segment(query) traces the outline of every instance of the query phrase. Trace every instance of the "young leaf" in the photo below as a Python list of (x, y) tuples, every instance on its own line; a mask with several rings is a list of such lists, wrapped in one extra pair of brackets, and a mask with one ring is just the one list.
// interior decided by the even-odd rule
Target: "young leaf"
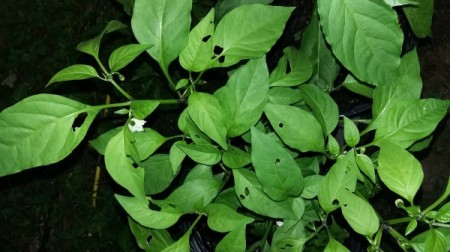
[(232, 209), (224, 205), (212, 203), (206, 209), (206, 211), (208, 218), (207, 222), (209, 227), (213, 230), (217, 232), (222, 232), (222, 233), (231, 231), (236, 230), (254, 221), (254, 219), (238, 213)]
[(131, 24), (133, 32), (139, 43), (144, 44), (155, 45), (146, 51), (157, 61), (163, 70), (167, 70), (169, 65), (181, 52), (188, 42), (191, 19), (190, 13), (192, 8), (192, 0), (135, 0), (135, 4)]
[(138, 245), (142, 250), (147, 251), (151, 251), (160, 252), (165, 248), (169, 246), (174, 242), (170, 235), (168, 231), (164, 229), (159, 230), (157, 229), (153, 229), (144, 227), (132, 219), (133, 218), (128, 217), (128, 221), (130, 229), (132, 233), (135, 238)]
[(144, 170), (140, 167), (134, 168), (131, 163), (128, 159), (126, 155), (124, 137), (123, 131), (120, 131), (110, 140), (106, 148), (105, 153), (105, 162), (106, 168), (110, 176), (120, 185), (126, 189), (133, 195), (136, 197), (145, 197), (144, 186)]
[(322, 90), (331, 90), (334, 84), (334, 82), (340, 70), (340, 66), (330, 50), (328, 45), (326, 42), (319, 23), (317, 8), (313, 13), (309, 24), (303, 34), (300, 46), (300, 51), (306, 54), (309, 58), (312, 64), (312, 75), (308, 82), (314, 84)]
[(449, 223), (450, 221), (450, 202), (447, 203), (439, 209), (435, 217), (435, 220), (442, 223)]
[(133, 100), (131, 104), (131, 108), (133, 117), (139, 119), (144, 119), (148, 116), (158, 107), (160, 103), (159, 101), (151, 100)]
[(376, 183), (375, 169), (372, 161), (367, 155), (363, 154), (356, 154), (356, 162), (361, 171), (367, 176), (368, 176), (373, 183)]
[(365, 236), (372, 237), (378, 230), (380, 221), (375, 211), (370, 204), (365, 200), (346, 190), (343, 190), (338, 199), (341, 207), (342, 213), (344, 217), (353, 230), (358, 233)]
[(433, 99), (424, 99), (422, 100), (412, 100), (398, 102), (392, 105), (385, 114), (376, 121), (377, 129), (373, 143), (378, 144), (384, 140), (388, 140), (395, 143), (404, 148), (408, 147), (414, 142), (427, 136), (433, 132), (437, 125), (447, 113), (448, 108), (450, 104), (448, 101)]
[(246, 247), (246, 232), (245, 226), (242, 226), (234, 230), (229, 233), (218, 243), (215, 251), (218, 252), (242, 251), (245, 251)]
[(183, 50), (180, 55), (179, 60), (182, 67), (189, 71), (197, 72), (201, 72), (207, 69), (211, 59), (214, 55), (213, 49), (214, 31), (215, 27), (214, 20), (214, 7), (192, 30), (189, 35), (189, 40), (187, 46)]
[(135, 137), (136, 143), (135, 143), (137, 150), (139, 154), (140, 160), (144, 160), (146, 159), (158, 149), (161, 145), (167, 141), (167, 138), (161, 135), (156, 131), (150, 128), (145, 128), (143, 132), (137, 132), (133, 133)]
[(402, 48), (403, 34), (398, 24), (396, 12), (383, 1), (367, 0), (354, 0), (350, 1), (340, 0), (318, 0), (318, 10), (320, 17), (320, 22), (325, 36), (332, 49), (334, 54), (346, 68), (350, 70), (357, 78), (365, 82), (375, 85), (380, 85), (384, 83), (388, 83), (395, 79), (397, 69), (400, 65), (400, 56)]
[(178, 141), (174, 143), (173, 143), (170, 149), (169, 156), (170, 154), (170, 161), (173, 172), (173, 175), (176, 175), (180, 169), (181, 168), (181, 164), (186, 156), (186, 154), (176, 145), (179, 144), (186, 144), (186, 142), (184, 141)]
[(344, 122), (344, 137), (345, 141), (349, 146), (353, 148), (354, 147), (359, 143), (360, 138), (359, 131), (357, 127), (353, 121), (344, 116), (343, 118)]
[(256, 213), (273, 218), (290, 219), (297, 220), (300, 218), (294, 210), (294, 205), (300, 204), (304, 204), (300, 197), (295, 199), (291, 198), (284, 201), (274, 201), (267, 196), (263, 191), (260, 183), (257, 178), (255, 173), (246, 169), (234, 169), (232, 170), (235, 183), (235, 192), (241, 203), (244, 206), (248, 209)]
[(111, 53), (108, 63), (111, 71), (115, 72), (120, 70), (126, 66), (136, 58), (143, 52), (147, 50), (152, 47), (152, 45), (138, 44), (130, 44), (118, 48)]
[(276, 133), (280, 136), (284, 143), (291, 147), (299, 150), (303, 152), (311, 151), (324, 152), (324, 138), (322, 133), (321, 126), (314, 116), (303, 110), (296, 107), (283, 105), (279, 105), (268, 103), (265, 108), (264, 111)]
[(300, 169), (290, 154), (287, 152), (276, 142), (268, 135), (265, 134), (254, 128), (251, 129), (252, 137), (252, 148), (251, 157), (253, 165), (255, 169), (256, 175), (262, 186), (263, 191), (272, 199), (276, 201), (280, 201), (288, 199), (290, 197), (296, 197), (300, 195), (303, 189), (303, 177)]
[(225, 112), (224, 120), (228, 122), (228, 135), (232, 137), (241, 135), (250, 129), (251, 126), (255, 125), (261, 116), (268, 97), (269, 87), (269, 74), (266, 63), (265, 57), (251, 60), (246, 64), (235, 71), (230, 77), (226, 85), (223, 89), (223, 93), (218, 95), (223, 108)]
[(241, 168), (251, 163), (251, 158), (250, 154), (236, 147), (230, 145), (227, 150), (223, 152), (222, 160), (225, 165), (230, 168)]
[(303, 85), (299, 88), (304, 99), (306, 103), (310, 108), (313, 114), (322, 126), (323, 131), (324, 135), (328, 135), (334, 130), (338, 123), (339, 119), (339, 114), (338, 107), (334, 100), (330, 96), (330, 95), (319, 88), (313, 85), (307, 84), (308, 85)]
[(135, 197), (128, 197), (115, 194), (115, 196), (118, 202), (132, 218), (142, 226), (157, 229), (164, 229), (169, 227), (176, 223), (183, 213), (178, 209), (174, 207), (167, 204), (161, 205), (157, 205), (152, 202), (150, 204), (155, 205), (160, 209), (159, 211), (153, 210), (149, 207), (149, 201), (145, 198)]
[(90, 141), (89, 142), (89, 143), (99, 154), (104, 155), (105, 155), (105, 151), (108, 143), (111, 139), (113, 137), (124, 128), (122, 126), (110, 130), (104, 133), (95, 139)]
[(361, 95), (368, 98), (372, 98), (373, 97), (374, 89), (371, 87), (363, 83), (356, 79), (350, 74), (348, 74), (342, 85), (346, 88), (354, 93)]
[(332, 237), (328, 242), (324, 250), (324, 252), (351, 252), (346, 247), (334, 239)]
[(411, 219), (411, 220), (408, 224), (405, 231), (405, 236), (406, 236), (413, 232), (417, 227), (418, 223), (416, 219)]
[(285, 87), (271, 87), (269, 91), (269, 101), (272, 103), (284, 105), (290, 105), (298, 102), (302, 100), (303, 98), (299, 90), (300, 89), (295, 88)]
[(184, 143), (180, 143), (176, 145), (179, 148), (188, 156), (193, 160), (198, 163), (208, 165), (214, 165), (220, 162), (222, 155), (220, 151), (215, 146), (207, 144), (191, 144), (189, 145)]
[(270, 77), (270, 86), (297, 86), (303, 83), (308, 80), (311, 76), (312, 72), (312, 66), (310, 61), (307, 55), (302, 52), (291, 46), (284, 49), (284, 56), (281, 58), (279, 63), (272, 73)]
[(70, 66), (61, 70), (54, 75), (46, 85), (47, 88), (50, 84), (57, 82), (60, 82), (76, 80), (82, 80), (92, 78), (99, 78), (99, 76), (97, 72), (93, 67), (89, 65), (80, 64), (77, 64)]
[(340, 153), (340, 148), (339, 144), (335, 138), (331, 135), (328, 135), (328, 137), (327, 148), (328, 152), (334, 156), (338, 156)]
[(380, 145), (380, 152), (378, 158), (378, 174), (383, 182), (390, 190), (403, 197), (412, 203), (414, 197), (421, 185), (424, 176), (420, 162), (416, 159), (408, 152), (401, 147), (388, 141), (383, 141)]
[(206, 93), (199, 92), (195, 92), (190, 95), (188, 102), (188, 106), (187, 110), (189, 115), (192, 120), (200, 130), (226, 150), (228, 145), (226, 141), (227, 130), (224, 121), (223, 114), (223, 110), (217, 98), (210, 94)]
[(226, 14), (220, 21), (215, 31), (214, 44), (215, 58), (211, 60), (212, 67), (225, 67), (233, 65), (241, 60), (260, 57), (267, 53), (281, 35), (286, 22), (294, 8), (290, 7), (286, 7), (270, 6), (258, 4), (250, 4), (240, 6)]
[(165, 190), (171, 183), (174, 178), (172, 167), (170, 163), (169, 155), (165, 154), (156, 154), (145, 160), (146, 161), (141, 162), (141, 166), (144, 170), (144, 187), (146, 195), (153, 195), (161, 192)]
[(324, 177), (320, 175), (310, 175), (312, 176), (305, 177), (304, 180), (304, 188), (302, 192), (301, 197), (307, 199), (311, 199), (315, 198), (318, 194), (320, 187), (322, 181)]
[(445, 252), (448, 251), (447, 248), (446, 239), (444, 235), (440, 232), (432, 228), (431, 228), (429, 233), (427, 235), (425, 241), (425, 251), (441, 252)]
[(61, 96), (46, 94), (39, 94), (27, 98), (0, 112), (0, 176), (16, 173), (29, 168), (51, 164), (60, 161), (68, 155), (75, 149), (85, 136), (91, 124), (101, 108), (89, 106)]
[(404, 6), (403, 9), (409, 22), (411, 28), (415, 35), (420, 38), (424, 38), (432, 35), (431, 27), (434, 8), (434, 0), (413, 0), (419, 5), (415, 6)]

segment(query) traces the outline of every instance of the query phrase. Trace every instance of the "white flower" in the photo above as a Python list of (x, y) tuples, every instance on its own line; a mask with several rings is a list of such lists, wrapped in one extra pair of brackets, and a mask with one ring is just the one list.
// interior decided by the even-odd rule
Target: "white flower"
[(284, 224), (284, 222), (282, 221), (276, 221), (276, 225), (279, 227), (283, 226)]
[(141, 120), (134, 118), (132, 118), (130, 124), (129, 122), (128, 126), (131, 132), (143, 132), (144, 130), (143, 126), (146, 122), (145, 120)]

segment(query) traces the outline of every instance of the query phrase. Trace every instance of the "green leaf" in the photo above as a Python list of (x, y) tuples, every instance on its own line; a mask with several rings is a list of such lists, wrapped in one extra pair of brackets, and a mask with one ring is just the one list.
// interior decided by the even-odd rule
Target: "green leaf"
[(167, 70), (169, 65), (181, 52), (188, 42), (191, 19), (190, 13), (192, 8), (192, 0), (135, 0), (134, 12), (131, 20), (131, 24), (134, 35), (140, 44), (155, 45), (147, 51), (159, 64), (163, 70)]
[(418, 223), (416, 219), (411, 219), (406, 228), (405, 232), (405, 236), (406, 236), (413, 232), (417, 227)]
[(294, 209), (300, 204), (304, 204), (300, 197), (295, 199), (291, 198), (284, 201), (274, 201), (267, 196), (263, 191), (260, 183), (257, 178), (255, 173), (246, 169), (234, 169), (232, 170), (235, 183), (235, 188), (236, 194), (243, 206), (256, 213), (273, 218), (284, 218), (298, 220), (302, 215), (298, 216)]
[(432, 228), (428, 234), (427, 235), (425, 241), (425, 250), (426, 252), (430, 251), (437, 252), (444, 252), (449, 251), (445, 248), (447, 247), (446, 243), (446, 239), (444, 235), (440, 232)]
[(420, 162), (416, 159), (408, 152), (401, 147), (388, 141), (383, 141), (380, 145), (380, 152), (378, 158), (378, 174), (383, 182), (390, 190), (403, 197), (412, 203), (415, 196), (423, 180), (424, 174)]
[(336, 127), (338, 123), (339, 119), (339, 113), (337, 104), (334, 101), (329, 94), (325, 92), (316, 86), (307, 84), (308, 85), (303, 85), (299, 88), (304, 99), (306, 103), (310, 108), (313, 114), (322, 126), (323, 131), (324, 135), (329, 135)]
[(251, 158), (250, 154), (236, 147), (230, 145), (227, 150), (223, 152), (222, 160), (225, 165), (230, 168), (241, 168), (251, 163)]
[(211, 60), (212, 67), (225, 67), (233, 65), (241, 60), (260, 57), (267, 53), (281, 35), (283, 31), (285, 24), (294, 8), (290, 7), (286, 7), (270, 6), (258, 4), (249, 4), (240, 6), (226, 14), (219, 22), (216, 29), (214, 39), (215, 58)]
[(272, 73), (270, 77), (270, 86), (297, 86), (303, 83), (308, 80), (311, 76), (312, 72), (312, 66), (308, 56), (294, 47), (288, 47), (283, 50), (284, 56), (280, 59), (279, 63)]
[(185, 135), (190, 136), (192, 141), (197, 144), (210, 144), (212, 143), (208, 136), (201, 131), (200, 130), (194, 123), (190, 117), (189, 117), (187, 108), (183, 110), (179, 117), (178, 122), (178, 126), (179, 128)]
[(403, 11), (404, 11), (409, 22), (411, 28), (415, 35), (420, 38), (424, 38), (432, 35), (431, 24), (432, 26), (432, 20), (434, 8), (434, 0), (413, 0), (419, 4), (416, 6), (407, 6), (403, 7)]
[(130, 63), (142, 53), (152, 47), (152, 45), (138, 44), (130, 44), (128, 45), (122, 46), (113, 51), (110, 56), (109, 59), (108, 63), (111, 71), (114, 72), (119, 71)]
[(320, 175), (310, 175), (312, 176), (305, 177), (304, 180), (304, 188), (302, 192), (301, 197), (307, 199), (311, 199), (315, 198), (318, 194), (320, 187), (322, 181), (324, 177)]
[(116, 194), (115, 196), (118, 202), (131, 217), (142, 226), (157, 229), (164, 229), (169, 227), (176, 223), (180, 217), (181, 217), (182, 213), (179, 209), (172, 206), (163, 202), (158, 205), (154, 202), (150, 204), (157, 207), (161, 210), (152, 210), (149, 206), (149, 202), (146, 198), (121, 196)]
[(220, 20), (225, 14), (234, 9), (242, 5), (247, 4), (253, 4), (257, 3), (262, 4), (269, 4), (273, 2), (273, 0), (219, 0), (216, 5), (216, 11), (217, 15), (216, 16), (216, 20)]
[(332, 237), (328, 242), (324, 250), (324, 252), (351, 252), (346, 247), (334, 239)]
[(343, 192), (347, 190), (351, 192), (355, 191), (356, 187), (357, 177), (357, 169), (356, 164), (354, 158), (354, 151), (352, 150), (345, 155), (346, 156), (340, 158), (331, 168), (322, 181), (319, 191), (318, 196), (319, 202), (322, 208), (328, 213), (338, 208), (338, 202), (335, 202)]
[(436, 215), (435, 220), (442, 223), (446, 223), (450, 222), (450, 202), (447, 203), (439, 209)]
[(396, 12), (383, 1), (369, 0), (318, 0), (318, 10), (320, 17), (320, 21), (323, 31), (328, 42), (331, 46), (334, 54), (344, 66), (348, 69), (360, 80), (374, 85), (378, 85), (392, 81), (396, 76), (397, 69), (400, 65), (400, 56), (402, 48), (403, 34), (398, 24)]
[(225, 205), (212, 203), (206, 208), (206, 212), (208, 217), (207, 222), (209, 227), (213, 230), (217, 232), (222, 232), (222, 233), (231, 231), (236, 230), (254, 221), (254, 219), (238, 213), (232, 209)]
[(375, 211), (370, 204), (365, 200), (346, 190), (343, 190), (339, 196), (338, 194), (339, 199), (338, 199), (341, 206), (342, 213), (344, 217), (353, 230), (358, 233), (365, 236), (372, 237), (378, 230), (380, 221)]
[(220, 162), (222, 155), (220, 151), (215, 146), (207, 144), (190, 144), (190, 145), (183, 143), (178, 143), (176, 146), (182, 150), (187, 156), (196, 162), (201, 164), (210, 165), (214, 165)]
[(269, 91), (269, 101), (272, 103), (284, 105), (290, 105), (298, 102), (302, 100), (303, 98), (299, 90), (300, 89), (295, 88), (285, 87), (271, 87)]
[(437, 229), (428, 230), (416, 236), (410, 240), (410, 243), (412, 247), (415, 251), (425, 251), (425, 241), (429, 233), (433, 231), (437, 231), (442, 234), (444, 235), (446, 242), (446, 251), (450, 250), (450, 229), (446, 228), (435, 228)]
[(174, 175), (168, 154), (156, 154), (141, 163), (141, 167), (144, 169), (144, 186), (146, 195), (153, 195), (161, 192), (165, 190), (171, 183), (174, 178)]
[(99, 76), (97, 72), (93, 67), (89, 65), (80, 64), (77, 64), (70, 66), (63, 69), (56, 73), (50, 80), (46, 85), (47, 88), (50, 84), (57, 82), (60, 82), (76, 80), (83, 80), (91, 78), (99, 78)]
[(280, 201), (288, 199), (290, 197), (296, 197), (300, 195), (303, 189), (303, 177), (300, 169), (290, 154), (283, 149), (279, 144), (268, 135), (266, 135), (255, 128), (251, 128), (252, 146), (252, 150), (251, 155), (252, 163), (255, 169), (256, 175), (262, 186), (263, 191), (272, 199), (276, 201)]
[(192, 30), (189, 35), (189, 40), (187, 46), (183, 50), (180, 55), (179, 60), (182, 67), (189, 71), (197, 72), (201, 72), (207, 69), (209, 65), (211, 59), (214, 55), (213, 49), (214, 31), (215, 27), (214, 20), (214, 8), (209, 11), (209, 12)]
[(303, 221), (291, 220), (284, 220), (282, 226), (278, 227), (273, 235), (272, 242), (272, 251), (303, 251), (303, 247), (307, 240), (305, 227)]
[(353, 148), (354, 147), (359, 143), (360, 138), (359, 131), (357, 127), (353, 121), (344, 116), (343, 118), (344, 122), (344, 137), (345, 141), (349, 146)]
[(407, 5), (411, 5), (416, 6), (418, 5), (417, 0), (413, 1), (405, 0), (385, 0), (385, 1), (389, 6), (394, 7)]
[(189, 84), (189, 80), (187, 79), (180, 79), (177, 83), (175, 89), (177, 90), (181, 89), (185, 87)]
[(423, 150), (429, 147), (433, 139), (433, 135), (430, 135), (413, 143), (408, 149), (409, 152), (418, 152)]
[(108, 143), (115, 135), (123, 129), (123, 127), (122, 126), (110, 130), (104, 133), (95, 139), (90, 141), (89, 142), (89, 143), (99, 154), (104, 155), (105, 155), (105, 151)]
[(373, 143), (378, 144), (385, 139), (395, 143), (404, 148), (408, 147), (414, 142), (427, 136), (433, 132), (437, 125), (447, 113), (449, 105), (448, 101), (433, 99), (425, 99), (421, 100), (411, 100), (394, 103), (383, 116), (378, 119), (375, 137)]
[(162, 252), (190, 252), (190, 237), (192, 230), (192, 228), (190, 228), (181, 238), (174, 243), (164, 249)]
[(4, 110), (0, 114), (0, 176), (16, 173), (29, 168), (51, 164), (60, 161), (71, 153), (75, 149), (85, 136), (91, 124), (101, 108), (89, 106), (61, 96), (46, 94), (39, 94), (27, 98)]
[(151, 100), (133, 100), (131, 104), (131, 108), (133, 116), (134, 117), (138, 119), (144, 119), (148, 116), (158, 107), (160, 103), (159, 101)]
[(152, 229), (144, 227), (132, 219), (133, 218), (128, 217), (128, 221), (130, 229), (137, 242), (138, 246), (142, 249), (149, 252), (160, 252), (165, 248), (169, 246), (174, 242), (167, 230), (164, 229), (160, 230), (156, 229)]
[(322, 132), (320, 123), (316, 119), (316, 118), (309, 113), (301, 109), (291, 106), (279, 105), (268, 103), (265, 108), (264, 111), (276, 133), (280, 136), (284, 143), (291, 147), (299, 150), (303, 152), (311, 151), (324, 152), (324, 138)]
[(190, 95), (188, 102), (188, 106), (187, 110), (190, 117), (197, 127), (203, 132), (210, 138), (220, 145), (222, 148), (226, 150), (228, 145), (226, 140), (227, 130), (224, 121), (223, 114), (223, 110), (217, 98), (210, 94), (206, 93), (199, 92), (195, 92)]
[(350, 74), (348, 74), (342, 85), (346, 88), (354, 93), (361, 95), (368, 98), (372, 98), (373, 96), (374, 89), (371, 87), (363, 83), (356, 79)]
[(334, 156), (337, 156), (341, 153), (339, 144), (335, 138), (330, 134), (328, 137), (327, 148), (328, 152)]
[(98, 62), (99, 60), (99, 51), (101, 40), (106, 33), (108, 33), (122, 29), (126, 28), (127, 26), (119, 21), (117, 20), (113, 20), (109, 22), (101, 33), (95, 37), (86, 41), (82, 42), (77, 45), (77, 50), (90, 55), (94, 57)]
[(161, 145), (167, 141), (167, 138), (161, 135), (156, 131), (150, 128), (144, 128), (144, 132), (134, 132), (133, 134), (135, 138), (136, 142), (135, 144), (138, 152), (139, 154), (140, 160), (144, 160), (146, 159), (158, 149)]
[(179, 174), (178, 173), (181, 167), (181, 165), (186, 155), (177, 145), (178, 144), (186, 144), (186, 142), (184, 141), (178, 141), (173, 143), (170, 149), (169, 156), (170, 154), (170, 161), (173, 173), (173, 175)]
[(372, 161), (367, 155), (363, 154), (356, 154), (356, 162), (361, 171), (367, 176), (368, 176), (373, 183), (376, 183), (375, 169)]
[(219, 191), (219, 187), (221, 186), (221, 181), (217, 180), (212, 174), (211, 167), (198, 165), (192, 169), (182, 185), (175, 189), (169, 196), (167, 200), (182, 209), (184, 213), (190, 213), (197, 212), (204, 213), (206, 208), (217, 195)]
[(319, 23), (317, 8), (313, 13), (307, 28), (306, 29), (303, 34), (300, 46), (300, 51), (306, 54), (309, 58), (312, 64), (312, 75), (308, 82), (314, 84), (322, 90), (331, 90), (334, 84), (336, 78), (340, 70), (340, 66), (330, 50), (329, 46), (326, 42)]
[(222, 96), (219, 95), (219, 99), (225, 112), (224, 120), (227, 121), (228, 127), (228, 135), (232, 137), (241, 135), (250, 129), (261, 117), (264, 107), (267, 102), (269, 89), (269, 74), (266, 63), (265, 57), (251, 60), (246, 64), (239, 68), (232, 74), (223, 90)]
[(236, 229), (227, 234), (217, 245), (215, 251), (218, 252), (242, 251), (245, 251), (246, 247), (246, 231), (245, 226)]
[(125, 147), (124, 134), (122, 130), (110, 140), (106, 148), (105, 153), (105, 162), (106, 168), (111, 177), (120, 185), (126, 189), (133, 195), (137, 197), (145, 197), (144, 186), (144, 170), (140, 167), (134, 168), (132, 164), (128, 159), (126, 155)]

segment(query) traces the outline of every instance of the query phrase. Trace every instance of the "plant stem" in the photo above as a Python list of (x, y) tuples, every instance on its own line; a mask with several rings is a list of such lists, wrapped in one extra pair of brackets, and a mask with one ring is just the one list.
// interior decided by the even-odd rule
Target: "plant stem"
[[(432, 210), (444, 201), (450, 194), (450, 181), (447, 184), (446, 190), (445, 190), (443, 195), (440, 197), (432, 204), (423, 211), (422, 214), (424, 216), (430, 211)], [(450, 178), (448, 179), (450, 180)]]
[(432, 222), (432, 226), (442, 227), (449, 228), (450, 228), (450, 224), (438, 223), (434, 222), (433, 224)]
[(93, 106), (94, 108), (107, 109), (107, 108), (122, 107), (129, 106), (131, 103), (131, 101), (127, 101), (129, 102), (116, 103), (108, 104)]
[(409, 222), (412, 218), (413, 217), (402, 217), (404, 218), (399, 218), (385, 221), (386, 224), (393, 225)]
[(401, 248), (405, 251), (407, 251), (404, 246), (405, 244), (409, 247), (410, 247), (409, 240), (394, 229), (390, 226), (388, 225), (384, 225), (383, 228), (384, 229), (388, 231), (388, 232), (392, 237), (396, 239), (396, 240), (399, 244)]
[(262, 238), (258, 246), (261, 250), (264, 246), (266, 241), (271, 229), (272, 229), (273, 224), (273, 220), (270, 220), (270, 222), (269, 220), (267, 224), (266, 222), (266, 229)]
[(111, 76), (109, 79), (108, 77), (108, 81), (113, 84), (114, 87), (123, 95), (129, 100), (131, 101), (135, 99), (130, 95), (117, 84)]
[(182, 95), (179, 91), (176, 90), (176, 85), (171, 78), (168, 72), (168, 66), (167, 68), (164, 64), (160, 64), (160, 67), (164, 75), (168, 81), (169, 83), (169, 87), (172, 91), (177, 93), (177, 94), (181, 99)]

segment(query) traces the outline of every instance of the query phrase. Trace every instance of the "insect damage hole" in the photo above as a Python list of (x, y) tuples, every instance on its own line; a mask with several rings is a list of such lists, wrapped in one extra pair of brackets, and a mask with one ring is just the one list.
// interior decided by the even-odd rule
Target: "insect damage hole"
[(215, 55), (218, 55), (222, 53), (223, 52), (223, 48), (219, 46), (216, 45), (216, 47), (215, 45), (213, 51)]
[(75, 132), (77, 128), (81, 127), (87, 117), (87, 112), (85, 112), (78, 114), (78, 115), (74, 120), (72, 124), (72, 130)]
[(281, 161), (279, 158), (276, 158), (274, 163), (275, 165), (279, 165)]
[(148, 208), (151, 210), (156, 211), (160, 211), (161, 209), (161, 207), (157, 205), (150, 201), (148, 201)]
[(151, 236), (150, 234), (148, 237), (147, 235), (146, 242), (148, 246), (153, 238), (152, 234)]
[(278, 125), (279, 128), (283, 128), (284, 126), (284, 125), (281, 121)]
[(206, 42), (205, 43), (211, 38), (211, 35), (208, 35), (202, 38), (202, 42)]

